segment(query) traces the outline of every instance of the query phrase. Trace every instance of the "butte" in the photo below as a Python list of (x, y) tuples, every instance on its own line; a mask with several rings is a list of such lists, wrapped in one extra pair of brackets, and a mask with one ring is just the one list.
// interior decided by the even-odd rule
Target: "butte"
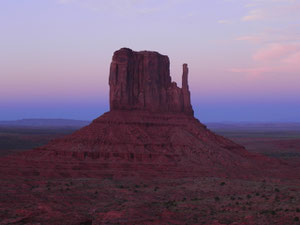
[(212, 132), (195, 118), (191, 102), (188, 81), (188, 65), (183, 63), (182, 88), (178, 87), (176, 83), (172, 81), (169, 68), (170, 64), (168, 56), (162, 55), (156, 52), (148, 51), (135, 52), (127, 48), (122, 48), (114, 53), (110, 67), (109, 81), (110, 91), (110, 111), (105, 113), (90, 124), (68, 136), (54, 140), (45, 146), (1, 159), (1, 171), (2, 177), (16, 176), (29, 177), (114, 177), (135, 176), (148, 178), (153, 177), (194, 177), (209, 176), (239, 178), (245, 179), (255, 177), (267, 176), (283, 164), (279, 161), (257, 154), (250, 153), (242, 146)]

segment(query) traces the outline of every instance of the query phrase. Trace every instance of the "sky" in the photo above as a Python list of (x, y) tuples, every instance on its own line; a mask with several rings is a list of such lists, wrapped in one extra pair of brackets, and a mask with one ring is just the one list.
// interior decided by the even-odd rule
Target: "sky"
[(127, 47), (136, 51), (145, 50), (157, 51), (169, 56), (171, 64), (171, 76), (180, 86), (183, 63), (189, 63), (189, 82), (195, 116), (204, 122), (242, 121), (255, 122), (300, 122), (300, 0), (80, 0), (0, 0), (0, 120), (11, 120), (27, 118), (61, 118), (91, 120), (109, 110), (108, 87), (109, 67), (113, 52), (123, 47)]

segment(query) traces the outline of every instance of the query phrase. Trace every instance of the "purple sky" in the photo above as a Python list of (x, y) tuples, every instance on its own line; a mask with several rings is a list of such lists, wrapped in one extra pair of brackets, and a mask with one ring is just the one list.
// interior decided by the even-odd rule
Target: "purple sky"
[(294, 0), (128, 0), (0, 0), (0, 120), (9, 120), (25, 118), (54, 118), (93, 119), (108, 110), (108, 76), (109, 66), (113, 52), (122, 47), (128, 47), (134, 50), (154, 50), (169, 56), (171, 61), (171, 77), (180, 84), (182, 63), (188, 63), (190, 72), (189, 78), (192, 95), (192, 103), (198, 118), (203, 121), (300, 121), (300, 0)]

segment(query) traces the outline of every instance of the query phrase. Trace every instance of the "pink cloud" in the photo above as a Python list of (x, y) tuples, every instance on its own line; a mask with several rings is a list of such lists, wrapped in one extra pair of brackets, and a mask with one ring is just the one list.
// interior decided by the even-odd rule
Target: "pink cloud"
[(253, 56), (254, 63), (253, 67), (247, 68), (234, 68), (230, 70), (231, 72), (244, 74), (253, 77), (257, 77), (267, 73), (280, 73), (284, 74), (291, 73), (300, 72), (300, 43), (286, 44), (274, 43), (267, 46), (263, 48), (258, 50)]
[[(295, 57), (296, 58), (291, 58), (290, 64), (286, 63), (283, 63), (279, 65), (269, 65), (259, 66), (255, 66), (251, 68), (234, 68), (229, 70), (230, 72), (237, 73), (244, 75), (248, 77), (252, 77), (254, 78), (261, 77), (267, 74), (273, 74), (278, 73), (282, 74), (286, 76), (291, 73), (293, 73), (300, 72), (300, 66), (299, 64), (300, 54)], [(296, 60), (298, 60), (298, 64), (296, 64)]]
[(300, 60), (300, 51), (298, 52), (297, 52), (293, 54), (282, 60), (283, 62), (288, 64), (291, 65), (299, 66)]
[(298, 52), (299, 51), (300, 53), (300, 44), (287, 44), (273, 43), (264, 48), (260, 49), (253, 55), (253, 59), (256, 61), (269, 61), (280, 60), (288, 57), (292, 54), (294, 54)]
[(247, 35), (245, 36), (241, 36), (236, 38), (236, 40), (241, 41), (248, 41), (258, 43), (256, 42), (261, 42), (263, 38), (261, 37), (263, 36), (257, 35)]
[(262, 9), (252, 9), (254, 10), (249, 11), (248, 15), (244, 16), (242, 19), (242, 21), (253, 21), (260, 20), (265, 18), (265, 14)]
[(232, 23), (228, 20), (218, 20), (218, 23), (223, 24), (227, 24)]
[(273, 70), (273, 68), (269, 67), (258, 67), (254, 68), (236, 68), (230, 69), (230, 72), (236, 73), (240, 73), (251, 76), (255, 77), (260, 75), (264, 73), (272, 72)]
[[(265, 48), (265, 49), (273, 47), (273, 48), (280, 47), (279, 45), (285, 45), (282, 47), (286, 47), (287, 43), (296, 43), (300, 41), (300, 35), (299, 30), (300, 26), (298, 25), (293, 25), (285, 28), (267, 29), (264, 31), (260, 33), (245, 35), (236, 37), (235, 40), (240, 41), (245, 41), (264, 44), (270, 43), (270, 45)], [(294, 45), (296, 44), (288, 44), (290, 45)]]

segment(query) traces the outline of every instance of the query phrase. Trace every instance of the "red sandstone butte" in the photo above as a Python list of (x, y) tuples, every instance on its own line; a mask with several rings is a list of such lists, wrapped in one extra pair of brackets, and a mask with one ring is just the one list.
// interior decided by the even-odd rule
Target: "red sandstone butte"
[[(182, 88), (178, 87), (171, 79), (169, 67), (169, 58), (156, 52), (145, 51), (135, 52), (126, 48), (122, 48), (114, 53), (110, 69), (109, 81), (110, 89), (110, 111), (97, 118), (89, 125), (64, 138), (54, 140), (45, 146), (16, 155), (0, 159), (0, 176), (5, 177), (14, 176), (37, 177), (120, 177), (128, 176), (157, 177), (194, 177), (209, 176), (247, 178), (274, 175), (280, 167), (283, 174), (284, 166), (280, 161), (256, 154), (251, 154), (243, 147), (229, 140), (210, 131), (193, 116), (188, 83), (188, 69), (187, 64), (183, 64)], [(284, 176), (292, 175), (286, 172)]]
[(154, 112), (171, 112), (184, 113), (188, 115), (193, 115), (193, 110), (190, 101), (190, 94), (188, 84), (188, 71), (187, 64), (183, 64), (182, 88), (177, 87), (176, 83), (171, 81), (170, 71), (169, 69), (170, 65), (168, 56), (162, 55), (156, 52), (145, 51), (139, 52), (135, 52), (127, 48), (123, 48), (114, 53), (110, 69), (109, 83), (110, 87), (110, 110), (140, 110)]

